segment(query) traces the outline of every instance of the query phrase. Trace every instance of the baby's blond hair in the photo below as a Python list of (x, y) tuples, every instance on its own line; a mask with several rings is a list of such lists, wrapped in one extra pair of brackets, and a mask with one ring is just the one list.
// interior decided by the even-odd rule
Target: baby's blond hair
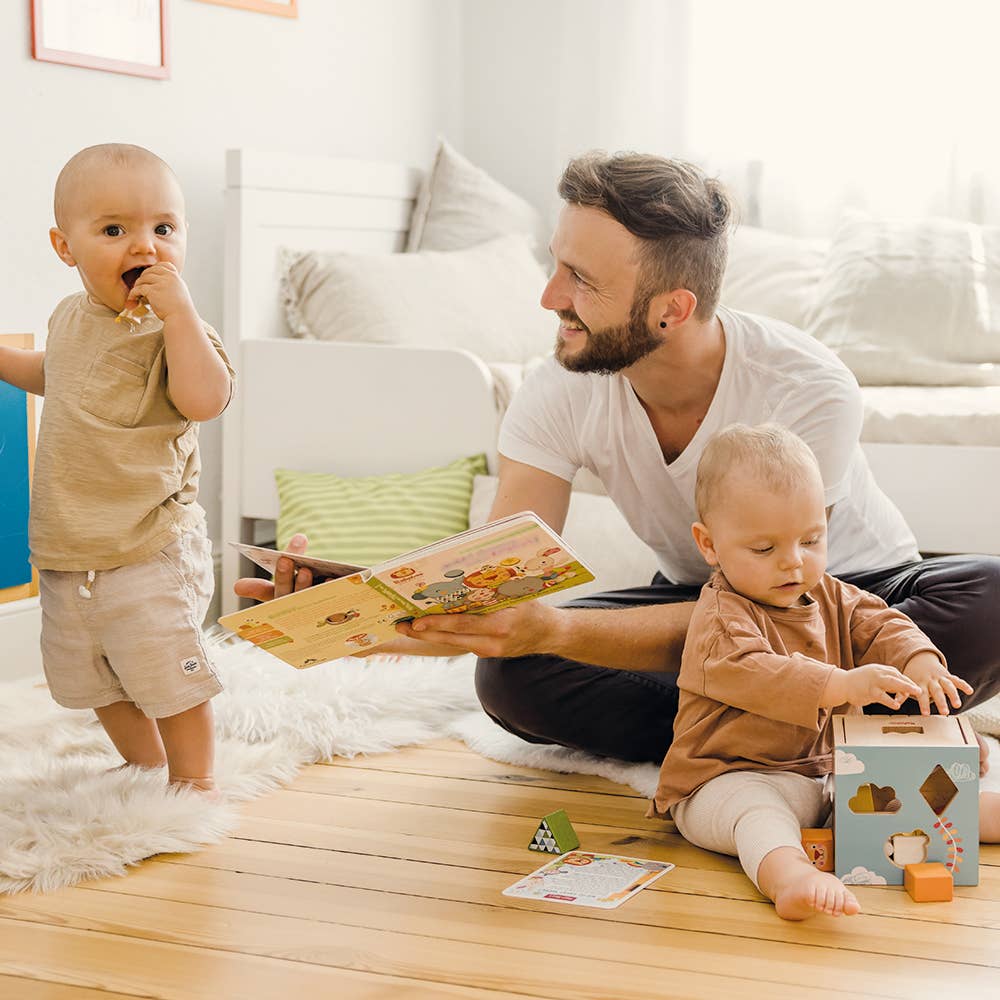
[(728, 426), (716, 434), (705, 447), (698, 465), (695, 494), (695, 501), (699, 519), (704, 522), (711, 511), (725, 495), (730, 478), (740, 474), (743, 481), (749, 478), (761, 482), (776, 492), (785, 492), (800, 488), (813, 480), (822, 484), (821, 473), (814, 453), (802, 439), (781, 425), (770, 423), (753, 427), (737, 423)]
[(78, 184), (88, 170), (96, 166), (127, 166), (140, 164), (160, 166), (172, 176), (173, 172), (169, 165), (158, 156), (144, 147), (122, 143), (105, 143), (84, 148), (78, 152), (64, 165), (56, 181), (54, 195), (54, 212), (56, 223), (60, 228), (64, 228), (69, 214), (72, 210), (71, 203), (76, 194)]

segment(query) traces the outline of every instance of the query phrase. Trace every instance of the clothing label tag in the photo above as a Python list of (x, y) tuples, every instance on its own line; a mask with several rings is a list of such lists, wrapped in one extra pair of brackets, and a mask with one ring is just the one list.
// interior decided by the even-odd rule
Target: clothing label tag
[(181, 661), (180, 665), (182, 672), (186, 675), (191, 675), (201, 670), (201, 664), (197, 658), (188, 658)]

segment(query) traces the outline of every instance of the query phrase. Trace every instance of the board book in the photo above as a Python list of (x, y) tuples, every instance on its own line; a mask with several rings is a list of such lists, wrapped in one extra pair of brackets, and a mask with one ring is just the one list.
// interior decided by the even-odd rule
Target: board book
[(273, 573), (278, 558), (285, 556), (326, 580), (311, 587), (219, 618), (219, 624), (295, 667), (302, 668), (368, 650), (397, 638), (396, 622), (430, 615), (452, 613), (488, 613), (594, 580), (592, 573), (553, 530), (531, 512), (522, 512), (458, 534), (368, 568), (238, 543), (231, 543), (255, 563)]

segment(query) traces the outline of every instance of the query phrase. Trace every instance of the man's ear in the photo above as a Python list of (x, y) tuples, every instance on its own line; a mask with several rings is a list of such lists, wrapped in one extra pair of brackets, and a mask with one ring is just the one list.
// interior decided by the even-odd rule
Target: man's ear
[(67, 237), (60, 229), (54, 227), (49, 230), (50, 241), (57, 255), (70, 267), (76, 266), (76, 262), (69, 248)]
[(708, 529), (703, 523), (699, 522), (692, 523), (692, 534), (695, 542), (701, 554), (708, 565), (714, 568), (720, 564)]
[(698, 303), (697, 297), (689, 290), (682, 288), (678, 288), (653, 297), (650, 303), (650, 308), (648, 320), (652, 326), (661, 330), (674, 329), (686, 323), (694, 313)]

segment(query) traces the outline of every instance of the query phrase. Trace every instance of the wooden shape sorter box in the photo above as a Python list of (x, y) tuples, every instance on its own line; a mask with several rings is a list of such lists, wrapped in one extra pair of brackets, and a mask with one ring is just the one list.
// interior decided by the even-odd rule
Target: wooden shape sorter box
[[(0, 604), (38, 595), (37, 578), (29, 561), (27, 526), (29, 503), (31, 472), (33, 466), (35, 421), (33, 395), (0, 380)], [(33, 349), (33, 337), (29, 334), (0, 334), (0, 346)]]
[(835, 875), (847, 884), (903, 885), (906, 865), (940, 861), (952, 876), (956, 885), (978, 885), (979, 747), (971, 726), (963, 717), (870, 715), (834, 716), (834, 801)]

